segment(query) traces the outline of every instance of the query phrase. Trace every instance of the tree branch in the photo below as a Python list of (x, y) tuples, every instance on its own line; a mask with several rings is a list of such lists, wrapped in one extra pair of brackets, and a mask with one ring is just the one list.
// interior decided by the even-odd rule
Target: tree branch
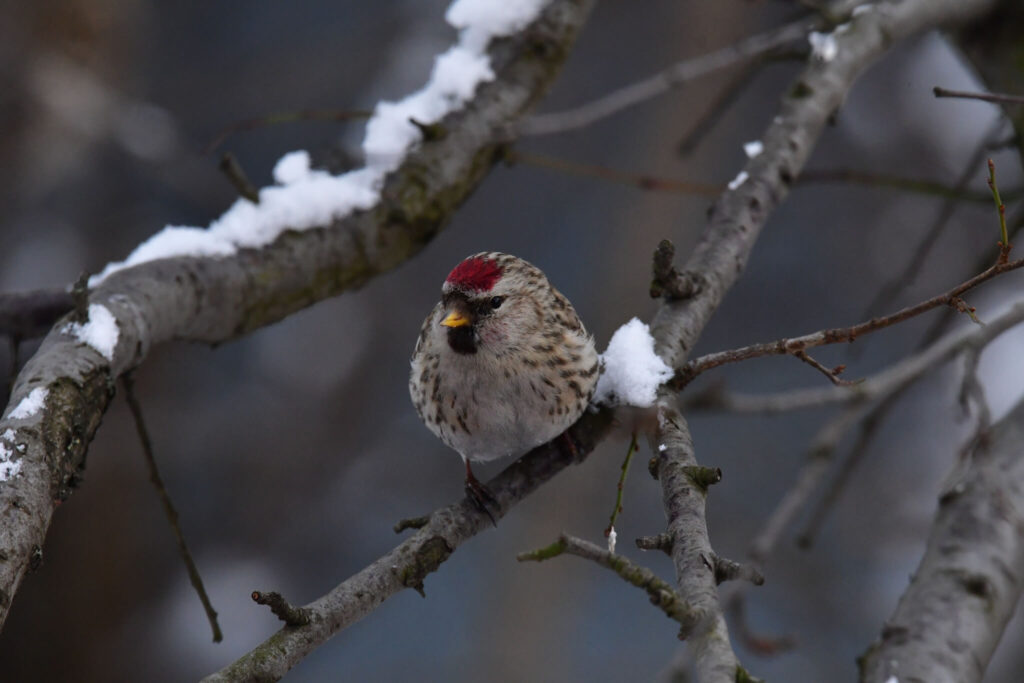
[[(410, 537), (323, 596), (301, 608), (310, 618), (306, 626), (284, 628), (229, 666), (203, 680), (207, 683), (226, 681), (277, 680), (310, 652), (331, 637), (366, 616), (389, 597), (407, 588), (423, 591), (425, 577), (435, 570), (463, 543), (482, 531), (492, 528), (491, 520), (485, 513), (465, 499), (434, 511), (426, 524)], [(571, 430), (576, 453), (559, 447), (559, 440), (540, 446), (513, 463), (486, 484), (495, 499), (495, 504), (487, 506), (496, 519), (502, 518), (513, 506), (567, 466), (582, 461), (611, 427), (611, 412), (586, 413)]]
[[(537, 20), (513, 37), (496, 41), (488, 48), (495, 79), (480, 86), (469, 104), (439, 122), (447, 134), (421, 143), (385, 181), (379, 202), (372, 208), (314, 229), (286, 232), (264, 248), (243, 250), (224, 258), (176, 258), (150, 262), (112, 274), (89, 297), (90, 302), (104, 306), (117, 322), (118, 339), (108, 358), (55, 327), (19, 375), (0, 432), (11, 428), (24, 449), (19, 475), (0, 483), (0, 594), (0, 623), (5, 619), (11, 601), (34, 553), (43, 543), (56, 502), (67, 497), (76, 472), (83, 464), (87, 448), (113, 393), (113, 379), (142, 362), (153, 345), (174, 339), (216, 343), (226, 341), (278, 320), (317, 301), (356, 288), (419, 252), (441, 229), (498, 158), (497, 152), (508, 128), (533, 105), (552, 82), (592, 4), (592, 0), (561, 0), (550, 4)], [(12, 420), (10, 411), (34, 391), (45, 398), (41, 409)]]
[(590, 560), (613, 571), (627, 582), (646, 591), (651, 602), (669, 617), (680, 624), (679, 639), (686, 639), (694, 625), (700, 622), (700, 615), (682, 600), (669, 584), (660, 579), (649, 569), (634, 563), (623, 556), (608, 551), (592, 543), (563, 533), (553, 545), (530, 552), (521, 553), (516, 557), (520, 561), (544, 561), (564, 553)]
[[(664, 299), (651, 324), (658, 354), (670, 367), (681, 368), (699, 336), (726, 293), (742, 272), (755, 242), (771, 211), (785, 198), (792, 183), (806, 163), (813, 146), (833, 113), (841, 104), (855, 79), (895, 41), (948, 22), (963, 21), (990, 8), (993, 0), (908, 0), (894, 4), (875, 4), (852, 19), (844, 31), (833, 35), (837, 49), (831, 60), (812, 60), (783, 99), (781, 110), (761, 138), (763, 152), (749, 160), (737, 180), (712, 206), (708, 225), (681, 273), (702, 283), (700, 289), (687, 299)], [(659, 473), (673, 549), (672, 554), (681, 594), (687, 602), (707, 615), (705, 625), (696, 629), (690, 640), (701, 681), (734, 681), (738, 670), (715, 589), (713, 573), (701, 564), (702, 553), (710, 553), (703, 507), (703, 492), (685, 475), (684, 467), (697, 465), (687, 424), (674, 408), (673, 399), (663, 393), (658, 400), (658, 442), (668, 447), (659, 455)]]
[(790, 43), (804, 40), (809, 31), (821, 29), (828, 23), (819, 17), (795, 22), (744, 39), (737, 43), (697, 57), (680, 61), (653, 75), (607, 94), (593, 101), (568, 110), (533, 116), (522, 124), (518, 133), (524, 136), (548, 135), (582, 128), (704, 76), (721, 69), (740, 64)]
[[(874, 318), (849, 327), (826, 329), (803, 335), (704, 355), (685, 364), (673, 380), (674, 387), (683, 388), (698, 375), (707, 370), (729, 363), (771, 355), (793, 355), (806, 361), (800, 354), (805, 353), (806, 349), (824, 345), (853, 341), (862, 336), (891, 326), (940, 306), (962, 306), (961, 295), (979, 285), (1001, 274), (1024, 266), (1024, 258), (1011, 262), (997, 263), (976, 276), (939, 295), (886, 316)], [(828, 375), (831, 371), (819, 365), (814, 366)]]
[(1024, 459), (1020, 458), (1024, 434), (1024, 401), (1020, 403), (991, 430), (990, 439), (975, 450), (962, 477), (947, 488), (939, 500), (939, 507), (929, 535), (927, 548), (907, 590), (876, 641), (860, 659), (861, 681), (882, 683), (896, 676), (899, 680), (941, 681), (950, 680), (966, 683), (980, 680), (1020, 597), (1024, 579), (1024, 504)]

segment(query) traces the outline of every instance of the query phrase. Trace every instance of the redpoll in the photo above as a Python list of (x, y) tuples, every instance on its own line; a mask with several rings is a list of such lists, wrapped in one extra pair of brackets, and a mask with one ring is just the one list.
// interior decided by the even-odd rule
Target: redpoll
[(442, 298), (424, 322), (411, 361), (410, 393), (417, 413), (431, 431), (462, 456), (466, 467), (466, 488), (474, 502), (487, 511), (484, 500), (494, 500), (472, 472), (469, 461), (486, 461), (505, 456), (518, 456), (562, 433), (580, 417), (592, 397), (601, 365), (594, 344), (568, 300), (552, 286), (538, 268), (516, 257), (494, 251), (469, 256), (452, 270), (442, 286)]

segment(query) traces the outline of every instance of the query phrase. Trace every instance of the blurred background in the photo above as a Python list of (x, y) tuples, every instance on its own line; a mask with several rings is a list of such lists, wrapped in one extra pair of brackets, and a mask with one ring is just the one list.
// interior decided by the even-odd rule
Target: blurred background
[[(137, 386), (165, 479), (224, 630), (225, 642), (215, 645), (145, 470), (141, 449), (122, 397), (115, 400), (90, 450), (84, 483), (55, 513), (42, 568), (25, 579), (0, 640), (1, 679), (9, 681), (176, 681), (194, 679), (224, 666), (278, 629), (278, 620), (248, 599), (251, 590), (279, 590), (295, 604), (309, 602), (399, 542), (390, 528), (398, 519), (427, 513), (462, 496), (461, 462), (419, 423), (407, 395), (408, 356), (447, 271), (466, 254), (486, 249), (512, 252), (538, 265), (571, 300), (602, 349), (615, 329), (634, 315), (649, 320), (656, 304), (647, 296), (651, 252), (661, 238), (671, 237), (683, 259), (697, 239), (712, 198), (653, 191), (522, 164), (497, 169), (421, 256), (358, 291), (323, 303), (244, 339), (215, 348), (180, 344), (157, 347), (137, 374)], [(0, 13), (0, 287), (5, 291), (62, 286), (126, 253), (165, 224), (207, 225), (237, 196), (203, 147), (233, 122), (283, 111), (366, 108), (417, 89), (456, 34), (443, 22), (445, 0), (163, 3), (150, 0), (2, 0)], [(516, 563), (515, 553), (549, 544), (561, 530), (601, 542), (627, 440), (615, 437), (459, 550), (426, 584), (426, 599), (406, 590), (313, 653), (287, 680), (672, 680), (683, 648), (671, 623), (638, 592), (604, 569), (571, 557), (540, 565)], [(856, 658), (878, 634), (919, 559), (941, 481), (973, 427), (956, 402), (961, 368), (955, 363), (926, 377), (890, 412), (811, 550), (798, 550), (790, 533), (766, 566), (767, 584), (749, 593), (748, 624), (760, 634), (795, 636), (795, 650), (766, 659), (737, 646), (744, 665), (772, 681), (854, 680)], [(901, 273), (942, 206), (942, 198), (878, 185), (800, 184), (767, 225), (745, 273), (705, 332), (698, 353), (858, 322), (883, 285)], [(983, 141), (1007, 138), (991, 104), (933, 99), (931, 87), (976, 88), (977, 80), (940, 36), (932, 34), (901, 45), (858, 83), (819, 144), (809, 169), (887, 173), (953, 185)], [(724, 185), (744, 164), (742, 143), (759, 138), (800, 62), (779, 60), (755, 71), (729, 108), (684, 151), (679, 145), (743, 69), (722, 72), (583, 130), (521, 142), (517, 149), (672, 179)], [(669, 65), (798, 17), (801, 9), (789, 2), (636, 3), (601, 1), (542, 111), (576, 105)], [(709, 499), (708, 520), (717, 552), (739, 560), (804, 461), (807, 446), (829, 410), (773, 417), (692, 414), (691, 424), (700, 460), (725, 472)], [(981, 270), (995, 255), (997, 224), (991, 201), (963, 201), (916, 278), (872, 313), (898, 308), (935, 294)], [(225, 142), (257, 185), (267, 185), (276, 159), (297, 148), (335, 166), (357, 160), (363, 125), (307, 121), (234, 135)], [(629, 479), (619, 528), (620, 551), (672, 579), (668, 558), (635, 550), (631, 539), (664, 530), (659, 486), (647, 473), (645, 445)], [(847, 363), (849, 379), (870, 374), (911, 352), (939, 312), (815, 357), (827, 365)], [(821, 385), (823, 377), (792, 359), (771, 358), (713, 371), (693, 391), (717, 381), (748, 393)], [(1020, 333), (1010, 332), (983, 355), (981, 370), (996, 419), (1017, 400), (1021, 388)], [(986, 681), (1010, 681), (1021, 666), (1022, 630), (1011, 625)], [(1012, 273), (968, 298), (984, 320), (1024, 284)], [(1001, 187), (1021, 185), (1019, 157), (995, 151)], [(978, 163), (968, 189), (984, 194), (986, 169)], [(478, 470), (489, 477), (505, 462)]]

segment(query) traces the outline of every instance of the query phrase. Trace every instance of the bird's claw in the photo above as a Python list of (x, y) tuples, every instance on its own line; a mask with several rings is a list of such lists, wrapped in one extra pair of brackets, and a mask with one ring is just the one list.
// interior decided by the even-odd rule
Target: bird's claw
[(488, 487), (479, 481), (471, 473), (466, 476), (465, 486), (466, 496), (472, 504), (477, 510), (486, 514), (494, 526), (497, 527), (496, 519), (489, 506), (493, 506), (496, 510), (498, 507), (498, 501)]

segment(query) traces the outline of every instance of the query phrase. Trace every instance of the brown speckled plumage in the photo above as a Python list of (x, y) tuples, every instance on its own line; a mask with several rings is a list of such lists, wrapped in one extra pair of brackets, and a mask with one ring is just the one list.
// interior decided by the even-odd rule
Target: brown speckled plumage
[[(428, 428), (466, 460), (481, 461), (521, 454), (557, 436), (580, 417), (593, 394), (599, 372), (599, 359), (593, 343), (569, 301), (555, 289), (539, 269), (517, 257), (495, 252), (484, 252), (467, 258), (452, 271), (442, 288), (442, 299), (426, 319), (413, 353), (410, 392), (415, 409)], [(454, 311), (465, 316), (466, 322), (455, 327), (441, 324)]]

